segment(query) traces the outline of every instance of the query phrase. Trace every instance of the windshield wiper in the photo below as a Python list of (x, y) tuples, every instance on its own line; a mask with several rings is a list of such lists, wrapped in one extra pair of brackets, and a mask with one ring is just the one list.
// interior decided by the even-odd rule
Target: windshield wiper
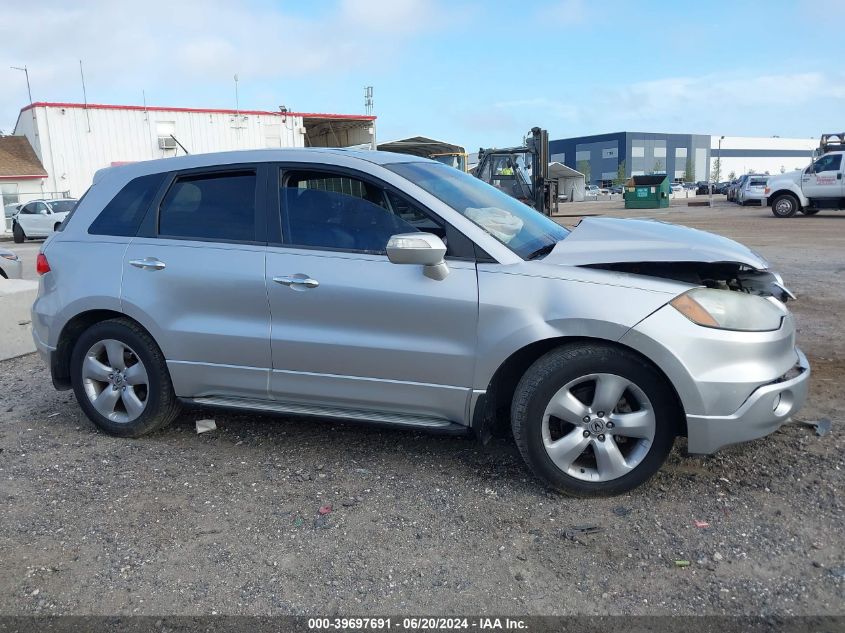
[(547, 254), (553, 250), (557, 243), (555, 241), (554, 243), (548, 244), (534, 251), (528, 255), (527, 260), (532, 260)]

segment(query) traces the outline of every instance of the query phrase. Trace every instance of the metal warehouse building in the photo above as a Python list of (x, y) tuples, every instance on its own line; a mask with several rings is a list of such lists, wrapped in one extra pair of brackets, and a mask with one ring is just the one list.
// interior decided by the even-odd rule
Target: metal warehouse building
[(718, 158), (719, 171), (718, 180), (726, 180), (731, 172), (736, 176), (747, 173), (777, 173), (802, 167), (809, 163), (813, 149), (819, 145), (817, 139), (791, 139), (776, 137), (741, 137), (631, 132), (620, 132), (549, 141), (551, 159), (585, 174), (587, 183), (608, 186), (623, 176), (654, 174), (667, 174), (672, 181), (705, 181), (710, 178)]
[[(19, 114), (13, 135), (26, 137), (47, 175), (38, 181), (39, 195), (47, 197), (62, 195), (80, 197), (91, 183), (94, 173), (99, 169), (119, 164), (181, 155), (243, 149), (319, 146), (323, 147), (372, 146), (375, 140), (375, 116), (268, 111), (59, 103), (42, 103), (27, 105)], [(10, 186), (3, 189), (4, 202), (25, 201), (35, 196), (29, 191), (14, 201), (15, 194)]]

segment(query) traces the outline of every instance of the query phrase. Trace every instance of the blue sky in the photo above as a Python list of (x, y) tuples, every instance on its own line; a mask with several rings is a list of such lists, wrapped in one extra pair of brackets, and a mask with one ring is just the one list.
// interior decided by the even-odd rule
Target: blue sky
[(144, 90), (149, 105), (234, 107), (233, 75), (238, 72), (241, 109), (273, 109), (283, 104), (294, 111), (363, 113), (363, 86), (374, 85), (379, 140), (419, 134), (463, 144), (472, 152), (480, 146), (516, 145), (531, 126), (540, 125), (554, 138), (625, 130), (743, 135), (815, 137), (845, 127), (845, 69), (840, 48), (821, 37), (845, 24), (845, 0), (742, 2), (710, 2), (546, 0), (516, 2), (459, 0), (334, 0), (295, 2), (198, 0), (133, 2), (82, 0), (73, 4), (55, 1), (19, 3), (2, 11), (0, 35), (0, 130), (11, 132), (19, 110), (27, 101), (24, 75), (8, 67), (28, 65), (35, 101), (82, 101), (78, 59), (84, 61), (89, 102), (139, 104)]

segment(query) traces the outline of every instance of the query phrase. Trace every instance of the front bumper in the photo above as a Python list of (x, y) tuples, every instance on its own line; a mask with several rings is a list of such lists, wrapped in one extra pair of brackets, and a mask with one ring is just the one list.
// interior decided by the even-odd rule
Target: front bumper
[(789, 420), (805, 403), (809, 387), (810, 367), (805, 355), (796, 347), (797, 362), (784, 379), (761, 386), (753, 392), (737, 411), (730, 415), (722, 416), (687, 415), (688, 449), (689, 453), (710, 454), (725, 446), (759, 438), (772, 433)]

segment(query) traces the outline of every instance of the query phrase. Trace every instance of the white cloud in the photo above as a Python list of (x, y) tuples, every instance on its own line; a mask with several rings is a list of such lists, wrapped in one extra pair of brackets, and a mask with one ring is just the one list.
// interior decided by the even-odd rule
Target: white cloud
[(460, 13), (441, 3), (422, 0), (340, 0), (336, 3), (319, 3), (317, 14), (307, 17), (267, 3), (250, 4), (216, 0), (149, 0), (144, 3), (106, 0), (67, 4), (60, 2), (21, 3), (5, 9), (0, 24), (0, 59), (10, 61), (0, 69), (0, 128), (10, 129), (20, 107), (27, 102), (23, 76), (7, 67), (26, 64), (30, 70), (34, 100), (81, 101), (78, 60), (83, 59), (90, 101), (98, 101), (98, 94), (134, 94), (139, 102), (142, 88), (153, 94), (174, 94), (177, 101), (212, 85), (229, 86), (236, 71), (243, 81), (264, 82), (308, 77), (320, 72), (327, 80), (355, 71), (370, 74), (396, 66), (423, 35), (455, 26)]
[(519, 129), (537, 125), (547, 127), (554, 138), (625, 130), (634, 131), (748, 134), (752, 135), (797, 134), (793, 130), (815, 134), (831, 126), (842, 127), (837, 115), (845, 111), (845, 73), (806, 72), (760, 75), (740, 70), (730, 77), (723, 74), (667, 78), (629, 83), (567, 89), (560, 98), (534, 97), (495, 102), (491, 109), (505, 116)]

